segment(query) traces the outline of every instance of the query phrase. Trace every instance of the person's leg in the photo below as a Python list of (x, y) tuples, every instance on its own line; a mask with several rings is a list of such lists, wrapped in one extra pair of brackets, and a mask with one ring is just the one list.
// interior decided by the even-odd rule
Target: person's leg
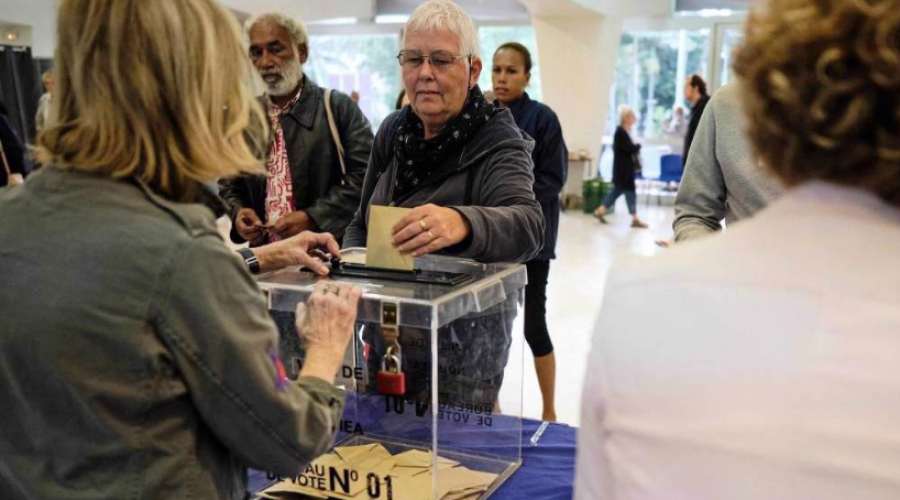
[(557, 417), (555, 407), (555, 385), (556, 371), (555, 352), (543, 356), (534, 358), (534, 362), (543, 402), (542, 416), (542, 420), (549, 422), (557, 422)]
[(597, 209), (594, 213), (594, 216), (598, 218), (602, 223), (607, 223), (604, 217), (608, 209), (613, 206), (618, 198), (622, 193), (617, 187), (613, 186), (612, 190), (608, 193), (603, 202)]
[(543, 401), (542, 420), (556, 422), (555, 401), (555, 380), (556, 370), (555, 357), (546, 320), (546, 290), (550, 265), (550, 261), (531, 261), (526, 264), (528, 279), (525, 296), (525, 338), (534, 356), (535, 368)]
[(632, 228), (648, 228), (647, 224), (641, 221), (637, 215), (636, 208), (637, 204), (636, 195), (636, 191), (631, 190), (631, 191), (624, 191), (629, 212), (632, 217)]

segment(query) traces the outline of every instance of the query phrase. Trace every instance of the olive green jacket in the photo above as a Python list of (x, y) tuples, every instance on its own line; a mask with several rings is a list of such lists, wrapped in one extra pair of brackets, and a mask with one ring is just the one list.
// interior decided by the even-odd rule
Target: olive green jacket
[(341, 393), (321, 379), (304, 378), (288, 383), (278, 376), (277, 333), (262, 296), (240, 258), (226, 248), (218, 234), (212, 212), (203, 205), (173, 203), (156, 196), (141, 184), (47, 167), (32, 176), (24, 186), (0, 190), (0, 434), (0, 496), (5, 500), (30, 499), (53, 500), (238, 499), (246, 497), (246, 466), (291, 476), (329, 446), (344, 404)]

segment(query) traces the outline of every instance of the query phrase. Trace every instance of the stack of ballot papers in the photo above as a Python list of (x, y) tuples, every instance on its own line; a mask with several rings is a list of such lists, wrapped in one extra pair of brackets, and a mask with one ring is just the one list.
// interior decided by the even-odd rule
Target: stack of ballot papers
[(436, 497), (432, 495), (434, 472), (433, 453), (414, 449), (393, 456), (382, 444), (374, 443), (360, 446), (335, 447), (332, 453), (322, 456), (310, 464), (300, 476), (282, 481), (260, 493), (260, 498), (276, 500), (324, 499), (352, 500), (356, 499), (429, 500), (475, 500), (484, 493), (496, 479), (498, 475), (468, 469), (457, 462), (439, 456), (437, 460), (438, 474), (438, 489)]

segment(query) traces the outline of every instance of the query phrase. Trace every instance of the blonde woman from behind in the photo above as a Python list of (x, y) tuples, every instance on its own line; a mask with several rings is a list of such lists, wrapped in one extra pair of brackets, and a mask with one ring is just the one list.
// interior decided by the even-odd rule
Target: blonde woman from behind
[(0, 258), (0, 401), (0, 490), (4, 499), (245, 499), (247, 465), (291, 476), (328, 447), (342, 409), (341, 394), (332, 385), (354, 322), (359, 290), (336, 285), (320, 285), (310, 299), (300, 329), (311, 357), (296, 384), (285, 381), (277, 350), (277, 334), (262, 297), (243, 262), (220, 240), (214, 219), (221, 209), (204, 187), (216, 178), (260, 171), (265, 119), (245, 85), (250, 70), (233, 16), (211, 0), (64, 0), (59, 8), (58, 47), (55, 60), (54, 119), (41, 134), (36, 153), (44, 167), (22, 187), (0, 191), (0, 233), (5, 236)]

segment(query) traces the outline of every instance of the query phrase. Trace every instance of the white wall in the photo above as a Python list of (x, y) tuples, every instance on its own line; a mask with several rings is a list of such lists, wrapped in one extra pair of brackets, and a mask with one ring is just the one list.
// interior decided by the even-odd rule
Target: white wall
[(218, 0), (221, 4), (238, 11), (253, 14), (275, 11), (300, 19), (305, 22), (335, 18), (348, 18), (373, 19), (375, 15), (375, 0)]
[[(330, 0), (326, 1), (312, 0), (218, 0), (221, 4), (232, 9), (250, 14), (275, 10), (309, 21), (339, 17), (356, 17), (364, 19), (374, 18), (375, 11), (374, 0)], [(56, 40), (56, 19), (59, 0), (0, 0), (0, 23), (11, 23), (23, 25), (31, 28), (32, 47), (34, 56), (42, 58), (52, 58), (55, 50)]]
[(670, 0), (520, 0), (530, 11), (537, 41), (544, 101), (559, 115), (569, 151), (585, 150), (596, 160), (600, 152), (609, 103), (608, 95), (612, 84), (624, 20), (633, 16), (658, 16), (668, 14), (671, 8)]
[[(33, 43), (32, 27), (19, 24), (13, 24), (0, 21), (0, 43), (7, 45), (32, 47)], [(14, 36), (15, 40), (11, 40), (7, 37), (10, 35)]]
[(586, 150), (595, 160), (601, 151), (604, 124), (608, 109), (608, 95), (613, 77), (617, 52), (621, 35), (621, 20), (592, 13), (584, 13), (576, 17), (561, 17), (533, 16), (533, 22), (538, 47), (544, 101), (559, 115), (567, 145), (570, 151)]
[(56, 40), (56, 17), (59, 0), (0, 0), (0, 22), (14, 23), (31, 27), (32, 48), (34, 57), (43, 58), (52, 58), (55, 50)]

